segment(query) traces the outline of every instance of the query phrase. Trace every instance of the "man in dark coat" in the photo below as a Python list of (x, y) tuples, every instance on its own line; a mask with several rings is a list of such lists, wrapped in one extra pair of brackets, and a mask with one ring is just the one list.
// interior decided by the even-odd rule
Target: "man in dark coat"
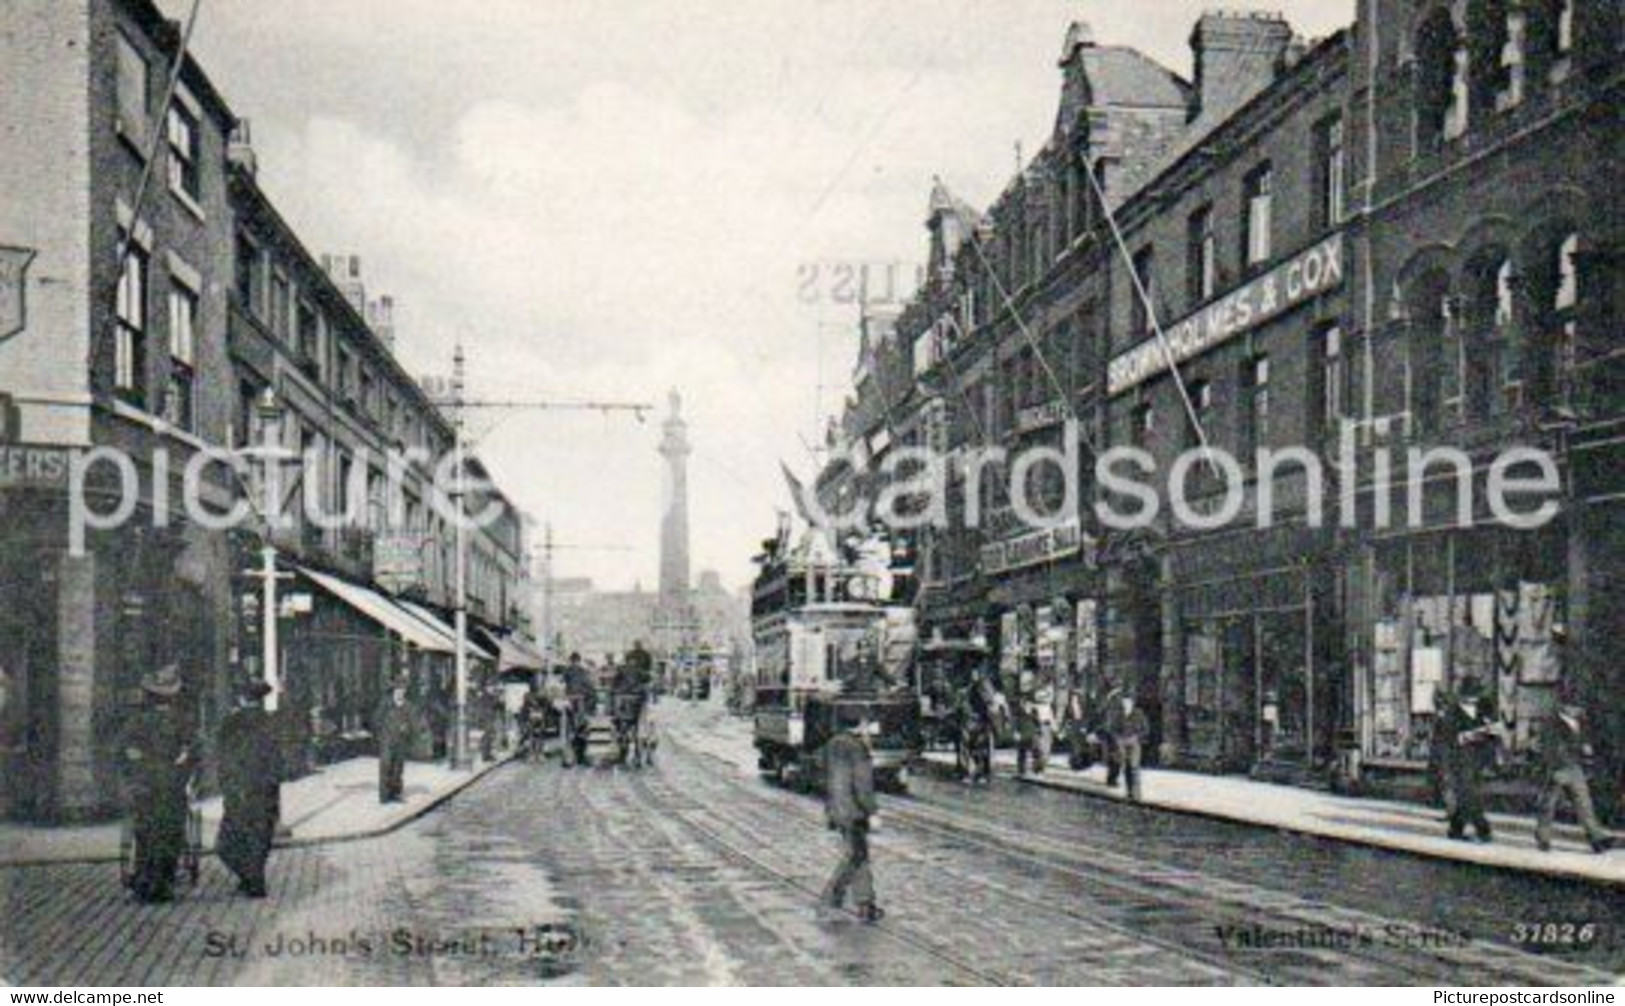
[(1592, 751), (1585, 732), (1581, 709), (1577, 704), (1565, 703), (1554, 717), (1543, 721), (1537, 733), (1537, 746), (1542, 782), (1536, 831), (1537, 845), (1544, 851), (1550, 851), (1552, 822), (1559, 802), (1566, 795), (1574, 806), (1576, 815), (1594, 852), (1601, 854), (1613, 848), (1614, 840), (1598, 820), (1591, 797), (1586, 772), (1586, 762)]
[(1125, 786), (1125, 791), (1130, 800), (1137, 801), (1141, 799), (1141, 767), (1144, 746), (1150, 734), (1149, 722), (1143, 711), (1137, 708), (1133, 694), (1125, 691), (1118, 696), (1118, 705), (1108, 716), (1108, 729), (1115, 752), (1115, 763), (1121, 773)]
[(870, 720), (865, 715), (852, 730), (838, 734), (828, 742), (825, 752), (827, 770), (826, 813), (830, 826), (841, 834), (846, 853), (823, 891), (823, 905), (832, 910), (842, 909), (849, 889), (853, 894), (858, 916), (866, 922), (877, 922), (885, 914), (876, 904), (869, 858), (868, 836), (878, 812), (874, 783), (872, 756), (869, 747)]
[(406, 688), (403, 683), (392, 686), (388, 698), (376, 717), (376, 730), (378, 743), (380, 772), (379, 787), (380, 802), (387, 803), (404, 801), (404, 764), (415, 737), (415, 727), (412, 710), (406, 702)]
[(1466, 840), (1465, 830), (1471, 826), (1480, 842), (1491, 842), (1492, 828), (1485, 814), (1481, 788), (1481, 777), (1485, 761), (1493, 751), (1496, 736), (1495, 729), (1480, 701), (1480, 688), (1476, 680), (1469, 678), (1462, 682), (1456, 695), (1446, 703), (1438, 722), (1435, 748), (1448, 817), (1448, 836), (1454, 840)]
[(185, 719), (177, 700), (183, 688), (178, 668), (171, 664), (142, 679), (143, 704), (127, 724), (123, 753), (130, 772), (130, 795), (136, 858), (129, 886), (137, 900), (146, 903), (172, 901), (174, 878), (186, 840), (185, 832), (188, 807), (186, 788), (192, 765), (191, 746)]
[(590, 719), (597, 705), (597, 692), (589, 672), (578, 653), (572, 653), (565, 669), (565, 683), (571, 710), (571, 736), (567, 739), (573, 758), (566, 763), (583, 766), (587, 764)]
[(271, 717), (262, 706), (271, 689), (264, 681), (255, 681), (243, 688), (240, 706), (226, 717), (219, 731), (220, 780), (224, 810), (216, 845), (220, 858), (239, 879), (239, 891), (251, 898), (266, 897), (265, 867), (272, 848), (278, 817), (279, 791), (282, 774), (280, 748)]

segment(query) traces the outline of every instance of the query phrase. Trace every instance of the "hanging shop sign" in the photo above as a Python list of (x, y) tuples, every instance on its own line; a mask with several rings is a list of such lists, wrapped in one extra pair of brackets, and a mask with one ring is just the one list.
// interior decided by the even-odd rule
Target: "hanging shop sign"
[(0, 246), (0, 344), (18, 334), (25, 328), (27, 319), (26, 304), (26, 279), (28, 268), (37, 254), (34, 249)]
[(1289, 311), (1319, 295), (1340, 287), (1344, 279), (1343, 234), (1335, 234), (1165, 329), (1166, 349), (1161, 340), (1153, 336), (1111, 360), (1108, 372), (1108, 394), (1116, 396), (1168, 370), (1170, 353), (1176, 364), (1192, 359)]

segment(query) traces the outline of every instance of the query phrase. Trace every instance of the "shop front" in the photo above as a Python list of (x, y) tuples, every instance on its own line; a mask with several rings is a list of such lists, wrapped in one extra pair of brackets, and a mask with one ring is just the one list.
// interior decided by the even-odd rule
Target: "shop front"
[(1330, 565), (1315, 534), (1302, 528), (1228, 534), (1178, 546), (1169, 552), (1170, 582), (1165, 598), (1170, 654), (1177, 655), (1165, 692), (1170, 748), (1181, 763), (1208, 770), (1296, 778), (1325, 767), (1334, 758), (1346, 684), (1337, 652), (1341, 636), (1341, 605)]
[(1424, 767), (1442, 704), (1468, 680), (1476, 681), (1490, 701), (1494, 715), (1510, 726), (1510, 758), (1529, 750), (1534, 725), (1554, 712), (1567, 663), (1553, 631), (1566, 624), (1564, 534), (1558, 527), (1529, 531), (1487, 526), (1443, 529), (1379, 539), (1368, 546), (1372, 616), (1367, 632), (1371, 666), (1361, 689), (1361, 753), (1370, 765), (1417, 768)]
[(89, 534), (82, 555), (69, 551), (67, 499), (61, 492), (0, 489), (4, 520), (0, 535), (0, 811), (6, 818), (42, 822), (71, 822), (103, 818), (120, 810), (123, 767), (119, 742), (144, 675), (173, 662), (184, 680), (183, 702), (205, 769), (212, 763), (208, 744), (221, 716), (229, 627), (211, 599), (224, 597), (223, 584), (212, 581), (225, 566), (225, 553), (213, 535), (181, 525), (153, 527), (150, 514), (138, 507), (126, 529)]

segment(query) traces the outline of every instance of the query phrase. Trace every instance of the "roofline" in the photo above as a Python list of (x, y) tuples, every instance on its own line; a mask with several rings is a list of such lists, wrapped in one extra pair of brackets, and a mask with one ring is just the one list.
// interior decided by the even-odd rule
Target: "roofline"
[(1206, 132), (1193, 138), (1188, 147), (1176, 158), (1127, 195), (1120, 204), (1117, 213), (1126, 216), (1141, 211), (1144, 203), (1160, 201), (1159, 186), (1185, 169), (1210, 143), (1222, 141), (1226, 134), (1242, 129), (1242, 124), (1270, 102), (1278, 100), (1312, 70), (1339, 58), (1347, 59), (1351, 53), (1352, 29), (1346, 26), (1321, 40), (1286, 71)]
[[(178, 24), (165, 16), (153, 0), (112, 0), (140, 25), (156, 46), (173, 62), (180, 48), (181, 30)], [(181, 78), (188, 88), (229, 131), (239, 120), (225, 99), (201, 65), (188, 50), (181, 71)]]
[(314, 274), (327, 297), (347, 318), (353, 328), (366, 333), (370, 354), (384, 362), (435, 423), (437, 431), (447, 436), (453, 436), (455, 432), (451, 423), (413, 377), (403, 367), (393, 353), (345, 296), (260, 185), (255, 175), (238, 164), (229, 164), (228, 179), (234, 189), (252, 199), (256, 209), (269, 217), (284, 239), (298, 254), (309, 271)]

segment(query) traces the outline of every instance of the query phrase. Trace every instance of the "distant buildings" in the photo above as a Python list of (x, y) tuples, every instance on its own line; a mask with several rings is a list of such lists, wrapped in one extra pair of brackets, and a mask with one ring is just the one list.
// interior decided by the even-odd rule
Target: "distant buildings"
[[(553, 581), (551, 591), (556, 653), (578, 652), (592, 659), (622, 656), (637, 639), (652, 648), (657, 637), (656, 629), (663, 607), (662, 593), (636, 587), (629, 591), (600, 591), (586, 578), (560, 578)], [(749, 638), (746, 601), (726, 590), (716, 572), (702, 571), (696, 584), (687, 592), (692, 624), (691, 647), (724, 653), (732, 646), (741, 645)]]

